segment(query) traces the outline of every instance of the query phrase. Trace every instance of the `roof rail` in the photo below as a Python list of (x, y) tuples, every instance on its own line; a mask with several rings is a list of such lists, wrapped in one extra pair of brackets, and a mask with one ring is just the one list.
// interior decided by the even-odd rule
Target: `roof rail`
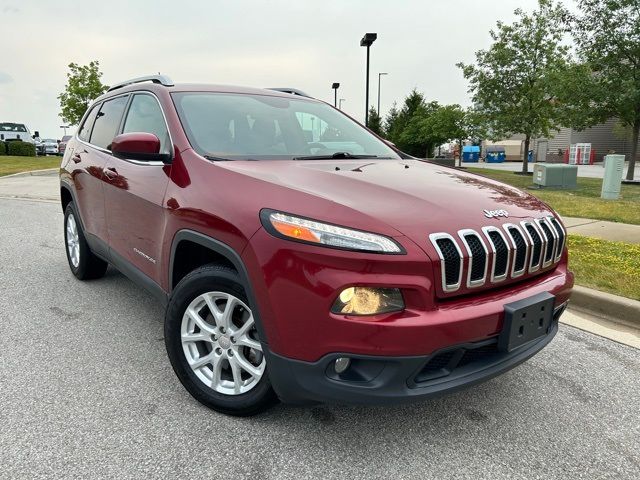
[(114, 85), (110, 87), (107, 91), (111, 91), (130, 85), (138, 83), (149, 82), (160, 84), (164, 86), (173, 86), (174, 84), (172, 80), (168, 76), (159, 74), (157, 75), (143, 76), (125, 81)]
[(266, 88), (269, 90), (292, 94), (292, 95), (296, 95), (309, 98), (314, 98), (302, 91), (294, 88), (284, 87), (280, 88)]

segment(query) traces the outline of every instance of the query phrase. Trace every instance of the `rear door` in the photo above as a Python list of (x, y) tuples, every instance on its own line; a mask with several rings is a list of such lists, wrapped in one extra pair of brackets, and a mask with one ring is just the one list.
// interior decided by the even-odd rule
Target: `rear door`
[(93, 154), (93, 148), (89, 142), (94, 123), (102, 104), (97, 104), (92, 107), (77, 131), (77, 140), (71, 143), (69, 168), (73, 180), (77, 203), (76, 207), (78, 210), (83, 223), (85, 234), (96, 236), (107, 244), (107, 233), (104, 206), (104, 197), (102, 181), (103, 169), (105, 165), (104, 159)]
[[(134, 266), (143, 273), (160, 285), (160, 256), (165, 222), (163, 202), (171, 168), (158, 161), (143, 161), (118, 158), (111, 156), (105, 171), (105, 189), (106, 213), (112, 257), (121, 259)], [(140, 92), (133, 95), (121, 129), (122, 133), (144, 132), (156, 135), (161, 143), (161, 153), (172, 153), (172, 145), (166, 121), (159, 102), (153, 94)]]

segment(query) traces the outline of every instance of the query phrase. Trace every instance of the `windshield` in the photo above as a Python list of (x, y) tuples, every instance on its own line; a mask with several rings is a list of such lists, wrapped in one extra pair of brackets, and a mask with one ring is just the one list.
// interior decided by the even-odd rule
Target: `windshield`
[(0, 131), (5, 132), (18, 132), (22, 133), (23, 132), (27, 132), (26, 126), (22, 124), (10, 123), (0, 123)]
[(183, 126), (193, 148), (202, 155), (217, 159), (250, 159), (254, 160), (277, 159), (342, 158), (358, 157), (392, 159), (400, 158), (392, 149), (365, 129), (340, 112), (321, 102), (299, 98), (285, 98), (276, 96), (196, 92), (173, 93), (173, 98)]
[(44, 139), (43, 142), (46, 143), (56, 143), (58, 142), (54, 139)]

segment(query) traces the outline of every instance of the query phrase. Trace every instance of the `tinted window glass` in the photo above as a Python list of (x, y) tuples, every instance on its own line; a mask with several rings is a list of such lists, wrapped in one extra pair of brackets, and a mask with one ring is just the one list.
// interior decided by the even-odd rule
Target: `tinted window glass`
[(128, 98), (127, 96), (123, 96), (104, 102), (96, 118), (91, 137), (90, 143), (102, 148), (109, 149), (113, 139), (116, 135)]
[(302, 156), (330, 157), (338, 153), (344, 153), (390, 159), (399, 159), (398, 155), (381, 140), (337, 110), (321, 102), (292, 96), (284, 97), (265, 95), (231, 94), (190, 92), (172, 94), (183, 126), (193, 148), (201, 154), (236, 159), (289, 159)]
[(164, 118), (160, 107), (156, 99), (149, 95), (143, 94), (141, 95), (135, 95), (131, 103), (124, 126), (123, 133), (138, 132), (142, 132), (151, 133), (157, 136), (161, 143), (160, 153), (169, 153), (169, 137)]
[(89, 140), (93, 124), (95, 120), (96, 115), (99, 109), (99, 104), (98, 106), (94, 106), (86, 118), (86, 119), (80, 127), (78, 131), (78, 136), (82, 141), (88, 142)]

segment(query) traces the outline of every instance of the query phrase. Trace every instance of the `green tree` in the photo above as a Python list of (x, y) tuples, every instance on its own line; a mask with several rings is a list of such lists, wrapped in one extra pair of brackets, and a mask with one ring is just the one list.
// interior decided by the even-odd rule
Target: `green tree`
[(568, 89), (573, 95), (573, 104), (578, 103), (574, 96), (583, 94), (582, 104), (588, 111), (586, 121), (584, 115), (574, 123), (592, 124), (597, 123), (616, 116), (624, 126), (631, 128), (632, 147), (626, 179), (633, 180), (638, 151), (637, 148), (640, 135), (640, 3), (636, 0), (577, 0), (582, 13), (571, 23), (576, 41), (578, 57), (584, 62), (582, 76), (583, 88)]
[(377, 111), (372, 105), (369, 110), (368, 119), (368, 128), (375, 133), (380, 136), (384, 137), (384, 134), (382, 124), (382, 120)]
[(396, 102), (394, 102), (391, 108), (387, 114), (385, 118), (383, 126), (386, 137), (387, 138), (397, 137), (399, 111), (398, 111)]
[(67, 122), (73, 125), (77, 125), (80, 121), (92, 101), (106, 91), (109, 88), (101, 82), (102, 74), (99, 69), (99, 61), (92, 61), (87, 65), (79, 65), (71, 62), (68, 66), (70, 71), (67, 74), (67, 84), (64, 91), (57, 97), (60, 101), (61, 111), (60, 116)]
[(469, 91), (477, 109), (486, 123), (485, 127), (494, 139), (514, 134), (522, 134), (526, 137), (522, 172), (528, 173), (528, 151), (532, 139), (542, 136), (548, 136), (550, 132), (560, 127), (565, 116), (563, 106), (556, 98), (558, 78), (564, 74), (569, 64), (568, 47), (562, 43), (568, 14), (564, 8), (550, 0), (539, 0), (538, 10), (528, 14), (520, 9), (515, 10), (517, 19), (513, 24), (497, 23), (497, 29), (490, 31), (493, 43), (489, 49), (476, 52), (476, 64), (458, 64), (470, 85)]

